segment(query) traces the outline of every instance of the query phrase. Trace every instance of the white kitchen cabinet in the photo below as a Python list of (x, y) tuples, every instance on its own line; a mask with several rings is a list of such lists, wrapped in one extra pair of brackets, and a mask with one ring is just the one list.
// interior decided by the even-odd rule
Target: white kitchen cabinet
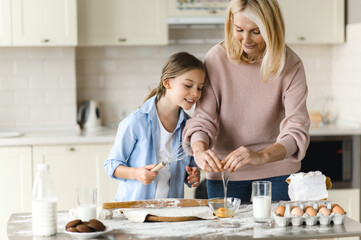
[(279, 0), (279, 2), (284, 18), (286, 29), (286, 42), (290, 44), (328, 44), (343, 43), (345, 40), (345, 0)]
[(340, 205), (346, 212), (348, 217), (352, 218), (357, 221), (360, 221), (360, 190), (358, 189), (331, 189), (327, 191), (329, 195), (327, 199)]
[(10, 0), (1, 0), (0, 3), (0, 46), (11, 46), (11, 4)]
[(2, 195), (0, 199), (0, 207), (1, 211), (0, 218), (0, 239), (7, 239), (7, 224), (10, 214), (22, 212), (31, 212), (32, 192), (32, 169), (31, 146), (25, 146), (23, 147), (0, 147), (0, 179)]
[(12, 18), (12, 46), (73, 46), (77, 45), (77, 21), (76, 0), (11, 0)]
[(116, 193), (118, 184), (116, 180), (109, 178), (106, 174), (103, 166), (104, 162), (108, 155), (111, 148), (110, 144), (79, 144), (75, 145), (39, 145), (33, 146), (33, 168), (35, 169), (37, 164), (42, 163), (48, 163), (50, 166), (50, 171), (56, 188), (58, 199), (58, 210), (68, 210), (77, 206), (76, 196), (76, 188), (81, 187), (97, 187), (98, 191), (98, 206), (101, 206), (105, 202), (109, 202), (113, 201)]
[(164, 45), (168, 43), (168, 28), (166, 18), (166, 12), (167, 0), (134, 0), (130, 1), (122, 0), (78, 0), (78, 12), (79, 46), (100, 46), (123, 45)]

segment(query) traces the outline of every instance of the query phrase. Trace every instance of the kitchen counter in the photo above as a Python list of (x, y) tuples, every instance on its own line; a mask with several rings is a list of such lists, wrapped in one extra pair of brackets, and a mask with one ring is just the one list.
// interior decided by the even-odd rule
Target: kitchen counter
[[(29, 130), (15, 129), (23, 134), (17, 137), (0, 138), (0, 146), (13, 146), (36, 145), (66, 144), (78, 144), (101, 143), (113, 143), (114, 141), (117, 129), (116, 127), (101, 127), (95, 130), (87, 131), (83, 131), (76, 128), (67, 127), (63, 128), (60, 127), (55, 129), (54, 128)], [(357, 135), (361, 135), (361, 129), (358, 125), (344, 124), (342, 125), (328, 125), (317, 128), (311, 127), (310, 130), (310, 136), (334, 136)]]
[(0, 146), (13, 146), (36, 145), (65, 144), (79, 144), (102, 143), (113, 143), (114, 141), (117, 129), (108, 127), (100, 127), (100, 128), (92, 130), (85, 131), (73, 128), (44, 129), (26, 130), (15, 130), (21, 133), (21, 136), (16, 137), (0, 138)]
[[(338, 225), (332, 224), (328, 225), (300, 226), (291, 226), (281, 227), (271, 223), (260, 224), (253, 222), (252, 215), (252, 205), (248, 204), (242, 204), (239, 212), (232, 218), (228, 218), (212, 220), (201, 220), (181, 222), (157, 222), (133, 223), (126, 219), (123, 215), (118, 212), (114, 213), (113, 219), (101, 220), (106, 226), (114, 230), (99, 238), (100, 239), (165, 239), (163, 240), (172, 239), (240, 239), (291, 239), (332, 238), (356, 236), (361, 236), (361, 223), (360, 223), (346, 216), (344, 224)], [(9, 240), (33, 240), (38, 238), (32, 236), (31, 225), (31, 213), (20, 213), (14, 214), (10, 217), (7, 228)], [(45, 238), (48, 240), (58, 240), (73, 239), (63, 231), (66, 223), (72, 220), (67, 212), (58, 212), (58, 231), (57, 235)], [(273, 202), (272, 207), (273, 209), (278, 205)]]

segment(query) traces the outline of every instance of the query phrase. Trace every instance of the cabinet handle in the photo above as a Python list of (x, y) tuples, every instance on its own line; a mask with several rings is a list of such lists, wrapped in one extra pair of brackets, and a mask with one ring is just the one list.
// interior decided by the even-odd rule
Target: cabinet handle
[(118, 42), (126, 42), (128, 40), (125, 38), (118, 38)]
[(50, 42), (50, 40), (46, 38), (45, 39), (41, 39), (42, 42), (46, 43)]
[(76, 150), (75, 147), (70, 147), (69, 146), (68, 151), (73, 152)]
[(301, 41), (305, 41), (307, 39), (303, 36), (299, 36), (298, 38), (297, 36), (297, 40)]

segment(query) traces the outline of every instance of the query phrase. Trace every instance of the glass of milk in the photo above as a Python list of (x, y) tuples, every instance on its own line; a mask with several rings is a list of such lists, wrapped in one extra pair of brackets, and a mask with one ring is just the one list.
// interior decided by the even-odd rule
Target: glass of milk
[(78, 204), (77, 208), (78, 218), (82, 220), (83, 221), (88, 221), (91, 219), (96, 219), (96, 215), (97, 197), (97, 189), (92, 187), (80, 187), (82, 188), (77, 188), (77, 200)]
[(267, 222), (271, 221), (271, 205), (272, 187), (272, 183), (269, 181), (255, 181), (253, 182), (252, 183), (252, 195), (253, 209), (253, 213), (254, 221), (257, 222)]

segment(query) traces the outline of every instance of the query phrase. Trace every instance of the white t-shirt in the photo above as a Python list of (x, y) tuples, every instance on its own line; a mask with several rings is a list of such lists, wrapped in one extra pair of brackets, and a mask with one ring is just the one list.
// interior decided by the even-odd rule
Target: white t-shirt
[[(167, 161), (171, 156), (172, 143), (172, 139), (173, 133), (168, 132), (163, 126), (158, 116), (159, 130), (159, 150), (157, 153), (157, 162), (158, 164), (164, 161)], [(169, 191), (170, 169), (170, 163), (167, 163), (163, 168), (158, 171), (158, 174), (156, 178), (157, 180), (157, 184), (156, 188), (155, 199), (168, 198), (169, 196)]]

